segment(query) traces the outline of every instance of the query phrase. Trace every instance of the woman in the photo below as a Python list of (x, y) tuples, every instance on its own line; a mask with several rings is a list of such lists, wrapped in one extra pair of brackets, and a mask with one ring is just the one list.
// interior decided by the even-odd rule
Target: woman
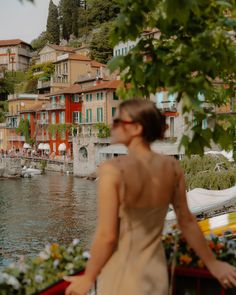
[(142, 100), (131, 100), (120, 103), (118, 114), (113, 123), (111, 135), (112, 143), (120, 143), (128, 146), (128, 155), (104, 162), (99, 169), (98, 198), (98, 223), (94, 241), (91, 250), (91, 258), (87, 264), (85, 274), (80, 278), (73, 277), (66, 279), (71, 283), (66, 291), (66, 295), (86, 295), (99, 275), (98, 285), (99, 295), (168, 295), (168, 276), (164, 252), (161, 242), (161, 235), (165, 217), (169, 204), (173, 204), (176, 213), (179, 226), (183, 234), (190, 245), (197, 253), (209, 270), (220, 282), (226, 288), (236, 286), (236, 268), (224, 262), (218, 261), (208, 247), (195, 219), (188, 209), (183, 172), (175, 159), (151, 151), (150, 144), (157, 139), (162, 139), (165, 131), (165, 121), (153, 102)]

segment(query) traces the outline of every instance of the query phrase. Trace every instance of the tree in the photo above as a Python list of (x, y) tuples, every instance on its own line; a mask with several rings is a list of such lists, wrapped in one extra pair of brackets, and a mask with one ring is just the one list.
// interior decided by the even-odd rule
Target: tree
[[(236, 160), (236, 117), (216, 113), (211, 111), (206, 112), (203, 107), (206, 102), (216, 106), (221, 106), (227, 103), (234, 95), (236, 67), (236, 44), (233, 37), (236, 27), (236, 4), (234, 0), (213, 1), (193, 0), (189, 1), (175, 0), (136, 0), (119, 0), (121, 11), (118, 17), (112, 35), (113, 44), (123, 41), (139, 39), (138, 43), (126, 56), (113, 59), (109, 66), (112, 70), (119, 69), (127, 89), (119, 94), (127, 98), (136, 96), (149, 97), (151, 93), (155, 94), (160, 87), (168, 88), (169, 92), (177, 94), (177, 102), (181, 101), (183, 106), (183, 114), (193, 112), (194, 120), (190, 126), (192, 136), (184, 135), (181, 143), (185, 148), (186, 154), (197, 153), (203, 154), (205, 147), (209, 147), (212, 141), (220, 145), (221, 149), (232, 149)], [(158, 28), (160, 35), (158, 40), (151, 35), (140, 38), (143, 31), (147, 29), (156, 30)], [(202, 121), (206, 118), (214, 123), (212, 128), (202, 129)], [(200, 93), (206, 98), (202, 101)], [(221, 122), (228, 122), (223, 127)], [(219, 82), (216, 88), (216, 81)]]
[(215, 154), (217, 155), (206, 155), (201, 158), (200, 156), (193, 156), (190, 158), (185, 157), (180, 163), (184, 171), (187, 190), (191, 190), (195, 188), (202, 188), (214, 190), (220, 190), (230, 188), (236, 184), (236, 170), (232, 165), (224, 156)]
[(42, 49), (48, 42), (49, 44), (50, 39), (52, 39), (52, 38), (47, 31), (45, 31), (41, 33), (36, 39), (32, 40), (31, 45), (33, 49), (33, 50), (38, 51)]
[(104, 23), (115, 19), (117, 16), (120, 10), (117, 0), (91, 0), (87, 2), (88, 18), (88, 22), (91, 24), (96, 25)]
[(50, 0), (49, 7), (47, 22), (47, 32), (49, 35), (49, 39), (50, 43), (59, 44), (60, 42), (60, 30), (58, 16), (58, 11), (57, 6), (52, 2), (54, 1)]
[(91, 58), (105, 64), (106, 63), (111, 59), (113, 52), (113, 48), (109, 39), (109, 37), (113, 23), (112, 22), (108, 22), (101, 25), (99, 32), (93, 34), (93, 36), (90, 44), (91, 54)]
[(74, 37), (78, 37), (78, 9), (81, 3), (77, 0), (60, 0), (59, 7), (59, 12), (60, 22), (62, 29), (62, 38), (68, 41), (70, 39), (71, 35), (74, 35)]

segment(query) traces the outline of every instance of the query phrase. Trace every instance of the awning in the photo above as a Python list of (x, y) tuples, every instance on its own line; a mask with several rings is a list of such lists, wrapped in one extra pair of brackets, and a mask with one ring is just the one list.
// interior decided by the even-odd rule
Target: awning
[[(204, 213), (218, 208), (222, 208), (225, 206), (230, 206), (235, 203), (236, 199), (236, 186), (230, 188), (222, 190), (208, 190), (200, 188), (196, 188), (188, 192), (187, 193), (187, 200), (188, 206), (191, 212), (195, 215)], [(169, 211), (166, 217), (167, 220), (175, 220), (176, 218), (175, 212), (172, 210), (170, 211)]]
[(43, 145), (43, 150), (50, 150), (50, 145), (47, 143)]
[(61, 143), (58, 147), (58, 151), (65, 151), (66, 149), (66, 144), (65, 143)]
[(30, 149), (31, 147), (28, 143), (24, 143), (23, 148), (26, 149)]
[(99, 150), (99, 154), (118, 154), (120, 155), (127, 154), (127, 149), (124, 145), (118, 144), (114, 144), (116, 145), (110, 145), (106, 147), (104, 147)]
[(43, 150), (44, 149), (44, 145), (45, 144), (41, 143), (38, 145), (38, 149), (40, 150)]

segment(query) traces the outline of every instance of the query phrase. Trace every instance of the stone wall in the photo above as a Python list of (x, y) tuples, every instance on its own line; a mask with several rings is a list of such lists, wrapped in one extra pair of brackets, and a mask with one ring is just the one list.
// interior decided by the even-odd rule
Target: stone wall
[(0, 177), (9, 178), (16, 177), (20, 177), (21, 173), (21, 159), (13, 158), (0, 158)]

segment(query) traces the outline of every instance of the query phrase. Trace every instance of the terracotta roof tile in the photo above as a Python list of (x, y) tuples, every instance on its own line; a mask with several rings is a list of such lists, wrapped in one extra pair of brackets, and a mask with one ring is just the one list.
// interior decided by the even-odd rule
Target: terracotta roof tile
[(0, 40), (0, 47), (7, 46), (12, 46), (22, 44), (22, 43), (27, 45), (31, 47), (31, 45), (25, 42), (20, 39), (12, 39), (8, 40)]
[(73, 52), (75, 52), (76, 49), (71, 47), (57, 45), (55, 44), (48, 44), (46, 45), (58, 51)]
[(79, 91), (84, 93), (98, 90), (103, 89), (115, 89), (119, 87), (121, 84), (122, 86), (122, 81), (118, 80), (110, 80), (112, 81), (102, 82), (101, 82), (94, 86), (90, 87), (89, 87), (86, 89), (80, 90), (82, 91)]
[(92, 67), (98, 67), (98, 68), (102, 67), (106, 67), (106, 65), (101, 63), (94, 60), (93, 60), (90, 62)]
[(67, 87), (52, 93), (45, 95), (49, 97), (58, 95), (63, 94), (72, 94), (81, 92), (82, 88), (80, 85), (76, 84), (73, 85), (69, 87)]

